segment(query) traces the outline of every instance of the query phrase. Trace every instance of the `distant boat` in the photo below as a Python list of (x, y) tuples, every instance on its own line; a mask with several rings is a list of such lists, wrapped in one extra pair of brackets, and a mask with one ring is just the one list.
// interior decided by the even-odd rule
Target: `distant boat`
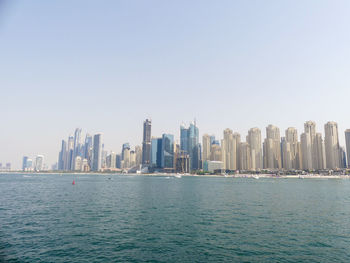
[(75, 180), (73, 180), (72, 185), (75, 185)]
[(182, 174), (177, 173), (177, 174), (174, 175), (174, 177), (178, 178), (182, 178)]
[(253, 176), (254, 179), (259, 179), (259, 176)]

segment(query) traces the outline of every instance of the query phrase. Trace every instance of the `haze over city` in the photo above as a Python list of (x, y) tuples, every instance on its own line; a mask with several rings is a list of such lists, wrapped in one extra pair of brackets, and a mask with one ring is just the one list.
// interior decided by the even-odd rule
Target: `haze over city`
[(324, 135), (324, 124), (329, 121), (338, 122), (340, 144), (345, 147), (344, 130), (350, 127), (348, 113), (350, 54), (350, 36), (346, 33), (350, 22), (348, 1), (324, 1), (292, 2), (267, 1), (250, 3), (227, 1), (220, 1), (220, 6), (211, 1), (178, 1), (174, 2), (154, 1), (105, 1), (101, 2), (79, 1), (59, 1), (55, 2), (39, 1), (0, 1), (0, 71), (2, 126), (0, 140), (0, 163), (11, 162), (14, 169), (20, 169), (23, 155), (44, 154), (48, 165), (57, 161), (61, 141), (79, 127), (91, 133), (103, 132), (106, 150), (120, 151), (122, 143), (128, 142), (132, 145), (142, 145), (142, 124), (145, 118), (152, 118), (152, 135), (160, 136), (164, 133), (172, 133), (179, 142), (179, 127), (182, 122), (188, 123), (196, 118), (201, 139), (204, 133), (213, 134), (220, 140), (223, 136), (223, 129), (230, 128), (245, 136), (250, 128), (259, 126), (265, 138), (265, 127), (271, 124), (279, 127), (282, 135), (287, 127), (296, 127), (301, 135), (305, 121), (312, 120), (316, 122), (316, 130)]

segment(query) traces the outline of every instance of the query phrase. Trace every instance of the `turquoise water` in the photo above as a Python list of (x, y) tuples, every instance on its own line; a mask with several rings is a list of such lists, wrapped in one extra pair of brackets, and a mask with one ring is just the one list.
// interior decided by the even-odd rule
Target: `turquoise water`
[[(12, 175), (0, 175), (0, 262), (263, 262), (350, 262), (350, 180), (247, 179), (182, 177), (182, 179), (162, 177), (104, 175)], [(74, 178), (77, 185), (71, 185)]]

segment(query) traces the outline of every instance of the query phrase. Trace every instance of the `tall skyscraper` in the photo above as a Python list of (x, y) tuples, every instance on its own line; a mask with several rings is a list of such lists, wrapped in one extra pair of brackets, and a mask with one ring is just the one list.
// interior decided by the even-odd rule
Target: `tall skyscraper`
[(151, 149), (151, 163), (152, 167), (157, 168), (161, 168), (161, 163), (162, 145), (162, 138), (152, 138)]
[(92, 167), (91, 171), (99, 171), (101, 170), (102, 162), (102, 134), (100, 133), (96, 134), (95, 133), (93, 140), (93, 146)]
[(264, 141), (263, 147), (264, 155), (264, 168), (275, 169), (281, 169), (282, 167), (281, 153), (280, 138), (280, 131), (278, 127), (271, 125), (269, 125), (266, 129), (266, 138)]
[(250, 147), (248, 143), (246, 142), (241, 142), (239, 147), (240, 151), (239, 152), (240, 156), (239, 161), (240, 159), (240, 166), (239, 164), (240, 170), (251, 170), (251, 156)]
[(347, 167), (350, 167), (350, 129), (346, 129), (348, 130), (345, 130), (345, 140), (346, 146), (347, 162)]
[(23, 158), (22, 167), (22, 171), (25, 171), (27, 167), (27, 164), (28, 156), (24, 156)]
[(204, 134), (202, 138), (203, 155), (202, 157), (203, 161), (203, 162), (209, 160), (210, 160), (210, 153), (211, 143), (210, 136), (208, 134)]
[(187, 128), (185, 128), (185, 124), (181, 124), (180, 129), (180, 150), (184, 152), (189, 153), (189, 141), (188, 143), (189, 137), (189, 129)]
[(73, 170), (73, 169), (74, 163), (73, 165), (74, 159), (74, 138), (73, 136), (69, 136), (68, 140), (67, 155), (67, 170)]
[(321, 133), (316, 133), (315, 144), (315, 154), (317, 154), (316, 161), (317, 159), (316, 168), (317, 169), (325, 169), (326, 167), (326, 163), (325, 148), (324, 141)]
[[(82, 129), (80, 128), (76, 128), (74, 135), (74, 150), (73, 157), (74, 161), (77, 156), (81, 156), (81, 133)], [(75, 167), (74, 168), (73, 166), (74, 170), (76, 170)]]
[(301, 152), (300, 147), (301, 147), (300, 143), (298, 139), (298, 134), (297, 129), (293, 127), (290, 127), (286, 129), (285, 133), (286, 149), (290, 148), (290, 165), (291, 169), (301, 169)]
[(251, 159), (251, 169), (255, 170), (259, 170), (263, 168), (262, 149), (261, 132), (259, 128), (252, 128), (248, 131), (248, 135), (246, 140), (248, 143), (250, 147)]
[(44, 156), (42, 155), (37, 155), (35, 159), (35, 171), (42, 171), (44, 166)]
[(180, 127), (180, 150), (184, 152), (189, 154), (190, 158), (190, 168), (191, 170), (195, 170), (200, 169), (201, 165), (201, 147), (199, 143), (199, 130), (197, 126), (196, 127), (196, 122), (192, 122), (187, 130), (182, 124)]
[(325, 127), (325, 143), (326, 161), (326, 165), (328, 169), (335, 169), (340, 168), (341, 164), (340, 163), (340, 151), (338, 133), (338, 126), (336, 122), (327, 122), (324, 127)]
[(233, 136), (233, 132), (232, 130), (228, 128), (224, 130), (224, 134), (222, 142), (222, 160), (214, 160), (217, 161), (223, 161), (224, 167), (224, 169), (229, 170), (236, 170), (238, 166), (237, 163), (237, 142), (236, 137)]
[(162, 145), (161, 156), (161, 167), (165, 169), (173, 169), (174, 167), (174, 136), (170, 134), (163, 134), (162, 136), (162, 140), (161, 147)]
[(58, 166), (58, 170), (64, 171), (62, 170), (67, 170), (67, 142), (64, 140), (62, 140), (61, 146), (61, 150), (59, 154)]
[(147, 119), (144, 121), (143, 128), (143, 134), (142, 153), (142, 164), (146, 166), (150, 165), (151, 153), (151, 120)]

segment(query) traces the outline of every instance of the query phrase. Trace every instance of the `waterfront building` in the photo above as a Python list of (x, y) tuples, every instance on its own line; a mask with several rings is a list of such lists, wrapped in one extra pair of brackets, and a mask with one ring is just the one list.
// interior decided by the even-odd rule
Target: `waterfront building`
[(347, 166), (346, 155), (345, 148), (344, 147), (340, 147), (340, 168), (346, 168)]
[(41, 171), (43, 170), (44, 160), (44, 156), (42, 155), (37, 155), (35, 159), (35, 171)]
[(240, 170), (251, 170), (251, 153), (249, 144), (246, 142), (241, 142), (239, 147), (240, 151), (239, 152), (240, 156), (239, 161), (240, 159), (240, 165), (239, 163)]
[(202, 138), (202, 143), (203, 151), (202, 158), (203, 162), (207, 160), (210, 160), (210, 156), (211, 140), (211, 136), (207, 135), (209, 134), (204, 134)]
[(69, 136), (68, 138), (67, 149), (67, 170), (73, 170), (74, 154), (74, 138), (73, 136)]
[(210, 161), (222, 161), (223, 157), (222, 156), (222, 149), (220, 145), (216, 144), (212, 144), (211, 147), (210, 153), (211, 151)]
[(292, 155), (291, 144), (287, 141), (288, 140), (284, 137), (281, 138), (282, 160), (282, 165), (283, 169), (287, 170), (291, 170), (292, 168)]
[(302, 160), (302, 168), (305, 170), (312, 170), (313, 168), (313, 155), (311, 138), (310, 133), (305, 133), (305, 132), (301, 134), (300, 140), (301, 144)]
[(350, 169), (350, 129), (346, 129), (345, 132), (345, 140), (346, 146), (347, 162), (347, 167), (349, 167)]
[(81, 171), (82, 169), (82, 157), (80, 156), (76, 156), (75, 159), (74, 166), (74, 170), (77, 171)]
[(25, 171), (27, 167), (27, 164), (28, 156), (24, 156), (23, 158), (22, 165), (22, 171)]
[(248, 132), (248, 134), (246, 140), (250, 147), (251, 159), (251, 169), (254, 170), (261, 170), (263, 167), (262, 147), (261, 134), (261, 132), (259, 128), (251, 128)]
[(161, 168), (162, 164), (161, 164), (162, 146), (162, 138), (152, 138), (151, 149), (151, 166), (155, 168)]
[(141, 146), (137, 145), (136, 147), (135, 145), (135, 150), (136, 166), (139, 167), (142, 163), (142, 150)]
[(130, 168), (131, 168), (135, 167), (136, 163), (136, 154), (134, 150), (131, 150), (130, 153)]
[(203, 170), (206, 172), (214, 173), (215, 172), (219, 172), (221, 173), (224, 168), (224, 163), (221, 161), (211, 161), (209, 160), (204, 162)]
[[(73, 159), (74, 161), (77, 156), (81, 156), (81, 133), (82, 129), (78, 128), (77, 127), (74, 133), (74, 138), (73, 155)], [(74, 166), (73, 164), (73, 170), (77, 170)], [(75, 162), (74, 163), (75, 165)]]
[(185, 152), (189, 153), (189, 141), (188, 143), (189, 137), (189, 129), (185, 127), (185, 124), (181, 124), (180, 127), (180, 150)]
[(100, 133), (94, 135), (93, 142), (92, 161), (92, 171), (100, 171), (102, 166), (102, 134)]
[(144, 121), (143, 128), (143, 134), (142, 153), (142, 164), (146, 166), (150, 165), (151, 153), (151, 120), (147, 119)]
[(121, 169), (122, 167), (122, 158), (121, 154), (117, 154), (116, 157), (116, 168)]
[(326, 168), (326, 162), (325, 147), (323, 138), (321, 133), (316, 133), (315, 144), (315, 149), (316, 147), (315, 154), (317, 154), (316, 159), (317, 160), (316, 169), (322, 170)]
[(190, 168), (191, 170), (195, 170), (200, 169), (201, 165), (201, 147), (199, 143), (199, 130), (197, 126), (196, 127), (196, 122), (191, 122), (189, 126), (190, 127), (186, 129), (184, 125), (180, 125), (180, 150), (181, 150), (188, 153), (190, 157)]
[(64, 140), (62, 140), (61, 145), (61, 151), (59, 152), (58, 165), (58, 170), (64, 171), (62, 170), (67, 170), (67, 142)]
[(286, 144), (290, 144), (286, 146), (286, 151), (289, 147), (290, 155), (290, 168), (293, 169), (301, 169), (301, 145), (298, 139), (298, 134), (297, 129), (293, 127), (290, 127), (286, 129), (285, 134), (285, 138)]
[(281, 169), (282, 167), (281, 153), (280, 138), (280, 131), (278, 127), (271, 125), (269, 125), (266, 129), (266, 139), (264, 140), (263, 149), (264, 157), (263, 155), (264, 161), (264, 168), (271, 169)]
[(176, 163), (175, 168), (176, 172), (181, 173), (189, 173), (190, 171), (190, 158), (188, 154), (184, 151), (179, 150), (181, 151), (176, 154)]
[(173, 169), (174, 167), (174, 136), (171, 134), (163, 134), (162, 136), (162, 140), (161, 147), (162, 145), (161, 152), (161, 168), (166, 169)]
[(329, 169), (335, 169), (340, 168), (340, 151), (338, 133), (338, 126), (336, 122), (331, 122), (331, 121), (326, 123), (324, 127), (325, 129), (325, 141), (326, 163), (326, 167)]
[(130, 162), (130, 149), (129, 145), (124, 147), (123, 148), (122, 154), (123, 160), (122, 158), (123, 164), (122, 168), (130, 168), (131, 163)]
[[(224, 134), (222, 142), (222, 149), (221, 147), (222, 152), (222, 156), (220, 161), (223, 161), (224, 169), (229, 170), (236, 170), (237, 168), (237, 143), (233, 136), (233, 131), (228, 128), (224, 130), (223, 134)], [(212, 159), (215, 160), (219, 161), (217, 157)]]

